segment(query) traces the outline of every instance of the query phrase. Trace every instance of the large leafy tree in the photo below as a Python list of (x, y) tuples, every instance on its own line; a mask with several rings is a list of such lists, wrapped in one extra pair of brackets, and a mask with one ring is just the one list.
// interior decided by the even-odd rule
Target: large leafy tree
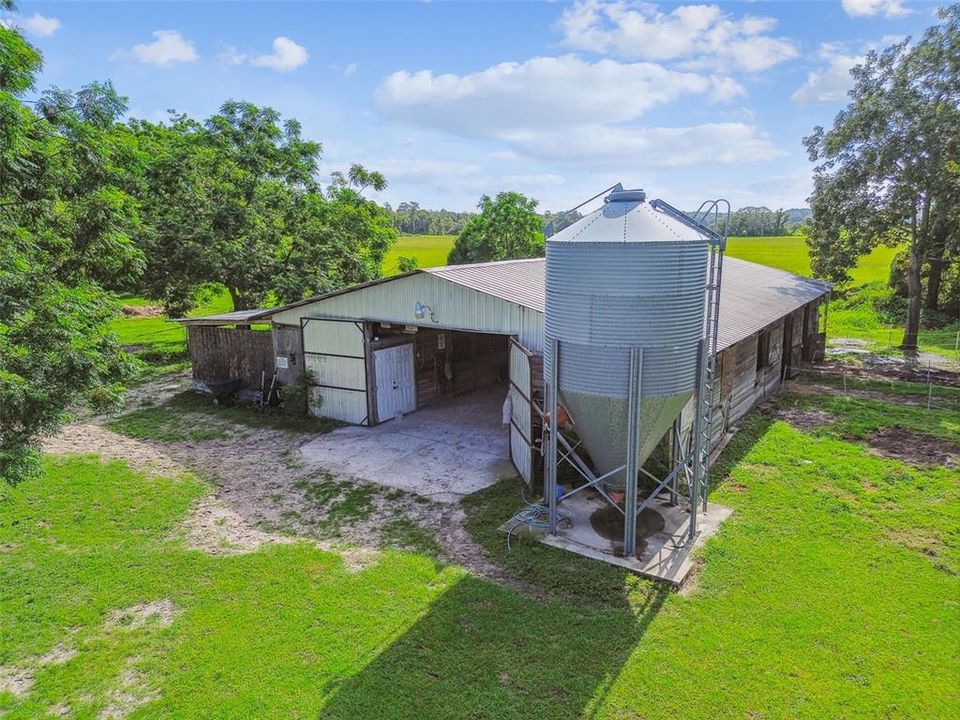
[(907, 280), (908, 306), (902, 348), (916, 350), (921, 317), (923, 267), (932, 260), (933, 266), (941, 268), (949, 249), (957, 244), (960, 153), (960, 5), (939, 12), (941, 23), (928, 29), (914, 46), (908, 39), (881, 52), (871, 52), (852, 72), (855, 82), (848, 107), (838, 114), (830, 131), (819, 127), (804, 141), (815, 167), (810, 244), (814, 272), (838, 281), (846, 280), (858, 259), (879, 244), (908, 244)]
[(58, 90), (45, 96), (35, 112), (21, 98), (32, 89), (42, 58), (16, 29), (0, 26), (0, 478), (15, 482), (38, 470), (38, 440), (62, 425), (68, 408), (86, 401), (100, 408), (116, 402), (131, 363), (105, 325), (116, 309), (96, 282), (119, 282), (136, 274), (142, 258), (129, 239), (137, 224), (136, 203), (114, 182), (113, 163), (118, 151), (110, 126), (122, 102), (108, 86), (94, 85), (75, 95)]
[(257, 307), (272, 297), (283, 302), (378, 276), (384, 255), (396, 237), (387, 212), (361, 194), (364, 188), (384, 189), (387, 181), (378, 173), (354, 164), (346, 174), (338, 174), (326, 194), (315, 180), (321, 144), (303, 139), (300, 124), (293, 120), (282, 121), (276, 110), (230, 100), (203, 125), (184, 116), (173, 116), (166, 125), (136, 121), (131, 124), (147, 163), (142, 190), (146, 228), (141, 238), (150, 263), (145, 276), (145, 291), (164, 300), (168, 312), (181, 313), (189, 308), (198, 289), (207, 283), (220, 283), (229, 290), (236, 310)]
[(543, 256), (545, 239), (540, 218), (536, 212), (537, 201), (516, 192), (501, 192), (494, 198), (484, 195), (478, 204), (479, 214), (471, 218), (457, 238), (448, 256), (448, 262), (452, 264), (481, 262), (510, 259), (539, 257)]

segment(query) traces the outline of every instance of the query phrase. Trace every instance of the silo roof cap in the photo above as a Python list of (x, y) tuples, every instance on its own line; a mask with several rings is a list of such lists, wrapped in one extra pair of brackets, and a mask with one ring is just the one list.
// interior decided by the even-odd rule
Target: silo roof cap
[(621, 189), (608, 193), (602, 206), (549, 238), (547, 242), (610, 243), (700, 242), (705, 243), (711, 242), (710, 234), (698, 228), (695, 223), (683, 221), (655, 201), (646, 203), (646, 192), (640, 189), (626, 190)]

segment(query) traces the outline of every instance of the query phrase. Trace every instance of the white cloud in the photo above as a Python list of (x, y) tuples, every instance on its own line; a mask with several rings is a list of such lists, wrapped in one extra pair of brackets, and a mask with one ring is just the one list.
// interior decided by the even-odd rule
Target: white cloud
[(342, 73), (342, 76), (347, 77), (351, 76), (351, 75), (355, 74), (358, 69), (358, 64), (355, 62), (348, 64)]
[(218, 61), (223, 65), (228, 66), (233, 66), (240, 65), (246, 62), (249, 56), (232, 45), (225, 45), (221, 51), (217, 56)]
[(164, 65), (174, 62), (191, 62), (197, 59), (198, 55), (192, 42), (185, 39), (178, 31), (170, 30), (156, 30), (152, 34), (155, 39), (152, 43), (143, 43), (135, 45), (132, 49), (133, 56), (142, 62), (147, 64)]
[(441, 185), (477, 175), (481, 170), (481, 166), (470, 163), (422, 159), (389, 158), (380, 160), (372, 161), (368, 166), (376, 169), (383, 173), (390, 182), (402, 182), (416, 184)]
[(14, 14), (3, 20), (0, 20), (0, 24), (5, 26), (14, 25), (19, 27), (30, 34), (41, 37), (49, 37), (56, 33), (62, 26), (61, 21), (54, 17), (48, 17), (44, 16), (39, 13), (34, 13), (31, 17), (26, 17)]
[(832, 44), (822, 44), (820, 54), (821, 59), (825, 61), (825, 65), (808, 73), (806, 80), (791, 96), (793, 102), (802, 106), (814, 103), (835, 102), (844, 100), (854, 81), (850, 73), (851, 69), (866, 59), (861, 55), (853, 55), (842, 51), (839, 46)]
[(401, 71), (388, 76), (375, 91), (380, 111), (389, 117), (476, 137), (495, 137), (504, 130), (533, 127), (561, 127), (590, 123), (614, 123), (634, 120), (652, 108), (688, 94), (738, 94), (743, 90), (733, 81), (708, 78), (695, 73), (674, 71), (652, 63), (622, 63), (607, 59), (592, 63), (572, 55), (558, 57), (538, 57), (522, 62), (501, 63), (482, 71), (464, 75), (438, 74), (426, 70), (413, 73)]
[(274, 39), (272, 44), (273, 52), (268, 54), (259, 55), (251, 60), (251, 64), (262, 67), (266, 67), (282, 73), (291, 71), (303, 65), (308, 61), (309, 55), (305, 48), (289, 38), (281, 36)]
[(853, 17), (867, 17), (881, 14), (888, 18), (901, 17), (910, 14), (911, 10), (904, 6), (904, 0), (842, 0), (842, 6), (846, 13)]
[(685, 62), (691, 67), (734, 68), (750, 72), (762, 71), (799, 55), (792, 40), (768, 35), (776, 26), (776, 19), (749, 15), (736, 19), (715, 5), (682, 5), (667, 13), (662, 12), (654, 4), (592, 0), (580, 0), (563, 13), (558, 23), (568, 47), (632, 59)]
[(627, 128), (616, 126), (588, 125), (560, 130), (545, 130), (529, 129), (508, 134), (506, 138), (518, 151), (530, 157), (546, 161), (573, 163), (588, 166), (592, 169), (602, 168), (619, 169), (630, 165), (650, 170), (729, 164), (773, 160), (786, 154), (755, 126), (742, 123), (709, 123), (690, 127), (645, 127)]
[(821, 44), (817, 57), (824, 64), (809, 72), (805, 81), (791, 96), (793, 102), (802, 106), (814, 103), (843, 101), (854, 84), (854, 80), (850, 73), (853, 67), (864, 62), (866, 51), (879, 50), (903, 41), (906, 36), (898, 35), (885, 35), (877, 42), (855, 43), (829, 42)]
[(674, 71), (653, 63), (623, 63), (608, 59), (591, 62), (573, 55), (560, 57), (539, 57), (520, 63), (504, 63), (467, 75), (397, 72), (387, 77), (375, 93), (381, 113), (390, 118), (437, 129), (462, 137), (497, 141), (504, 146), (497, 150), (499, 158), (527, 157), (542, 161), (615, 168), (635, 162), (646, 168), (667, 168), (772, 159), (783, 154), (752, 124), (730, 122), (684, 127), (642, 127), (636, 123), (648, 110), (686, 95), (728, 100), (741, 96), (746, 91), (735, 81), (723, 76), (709, 77), (695, 73)]
[(553, 173), (533, 173), (531, 174), (509, 174), (502, 177), (503, 182), (507, 185), (516, 187), (522, 190), (527, 190), (535, 188), (552, 187), (561, 185), (565, 182), (565, 178), (561, 175)]

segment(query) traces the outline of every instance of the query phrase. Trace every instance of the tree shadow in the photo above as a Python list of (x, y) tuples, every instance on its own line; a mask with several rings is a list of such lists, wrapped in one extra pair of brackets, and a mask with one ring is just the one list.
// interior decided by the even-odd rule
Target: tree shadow
[(423, 617), (357, 674), (329, 687), (330, 699), (319, 717), (326, 719), (463, 719), (551, 717), (557, 719), (591, 717), (672, 589), (664, 583), (653, 586), (642, 606), (630, 606), (625, 595), (621, 607), (598, 608), (574, 603), (545, 603), (520, 595), (488, 580), (466, 575), (433, 603)]

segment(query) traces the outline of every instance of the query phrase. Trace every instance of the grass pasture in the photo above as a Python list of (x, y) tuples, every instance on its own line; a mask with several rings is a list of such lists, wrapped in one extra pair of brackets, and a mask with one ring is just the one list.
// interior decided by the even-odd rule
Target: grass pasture
[(447, 257), (454, 244), (455, 236), (451, 235), (402, 235), (387, 255), (383, 264), (383, 271), (386, 276), (398, 273), (398, 258), (402, 256), (416, 258), (419, 268), (426, 268), (447, 265)]
[(401, 552), (388, 548), (359, 568), (307, 542), (270, 545), (242, 554), (213, 555), (188, 547), (180, 522), (211, 488), (195, 476), (153, 477), (89, 456), (49, 456), (44, 476), (0, 491), (0, 715), (13, 720), (59, 715), (81, 718), (105, 717), (118, 708), (131, 720), (154, 718), (488, 719), (499, 720), (794, 718), (952, 718), (960, 714), (956, 685), (960, 672), (960, 485), (956, 469), (912, 466), (867, 452), (860, 440), (892, 426), (909, 427), (960, 447), (960, 412), (929, 413), (900, 401), (803, 394), (777, 401), (784, 410), (829, 412), (830, 421), (807, 433), (764, 412), (750, 417), (720, 459), (712, 500), (731, 506), (735, 513), (701, 551), (696, 584), (680, 595), (664, 585), (518, 537), (509, 552), (496, 526), (523, 504), (519, 482), (508, 479), (466, 500), (467, 529), (515, 589), (438, 561), (431, 551)]

